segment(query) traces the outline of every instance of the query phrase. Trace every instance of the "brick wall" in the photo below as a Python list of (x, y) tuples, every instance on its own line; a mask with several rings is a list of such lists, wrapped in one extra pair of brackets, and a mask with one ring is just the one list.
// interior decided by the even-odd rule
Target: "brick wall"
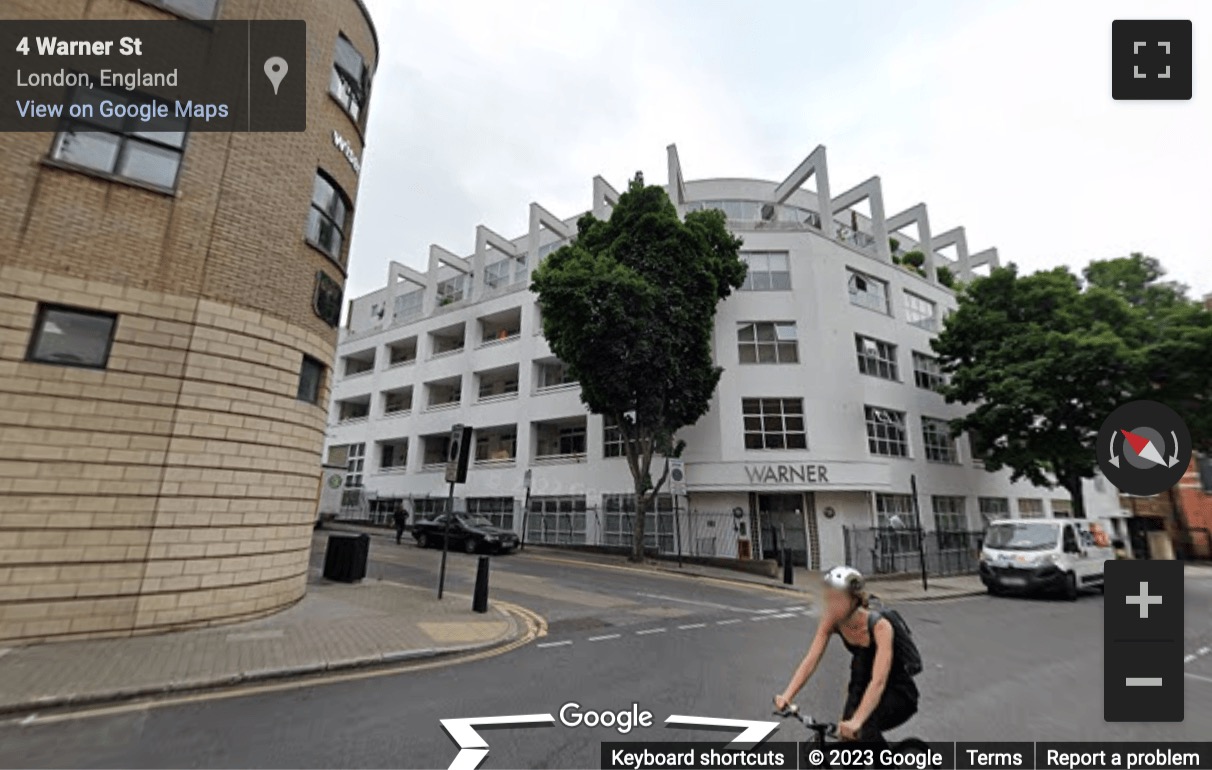
[[(151, 632), (253, 616), (286, 606), (303, 594), (318, 490), (328, 384), (316, 405), (296, 400), (302, 355), (331, 363), (336, 335), (310, 308), (317, 269), (343, 283), (342, 268), (303, 240), (315, 169), (322, 168), (355, 199), (358, 180), (331, 141), (336, 128), (362, 153), (360, 132), (327, 92), (334, 41), (343, 32), (372, 63), (376, 52), (368, 21), (356, 1), (225, 0), (224, 18), (306, 18), (308, 25), (309, 130), (295, 134), (190, 134), (175, 193), (156, 192), (44, 163), (53, 138), (50, 134), (0, 134), (0, 159), (8, 183), (0, 191), (7, 216), (0, 220), (0, 640), (28, 641)], [(104, 371), (25, 361), (39, 302), (110, 311), (119, 315), (111, 355)], [(58, 18), (167, 18), (164, 13), (138, 0), (96, 0), (56, 5)], [(44, 3), (20, 0), (5, 7), (7, 18), (41, 18)]]

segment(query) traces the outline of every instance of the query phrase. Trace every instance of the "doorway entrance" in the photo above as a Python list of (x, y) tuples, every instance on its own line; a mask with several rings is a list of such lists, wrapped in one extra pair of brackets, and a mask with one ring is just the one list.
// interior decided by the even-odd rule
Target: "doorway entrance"
[(756, 498), (762, 555), (766, 559), (778, 559), (780, 547), (785, 548), (793, 564), (799, 566), (809, 566), (809, 546), (804, 513), (805, 499), (802, 493), (785, 493), (781, 494), (757, 494)]

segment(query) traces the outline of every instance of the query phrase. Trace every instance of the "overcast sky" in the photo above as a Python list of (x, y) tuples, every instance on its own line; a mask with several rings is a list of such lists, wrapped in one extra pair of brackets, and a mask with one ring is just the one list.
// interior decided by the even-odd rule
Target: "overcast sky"
[[(1160, 258), (1172, 276), (1200, 295), (1212, 292), (1212, 147), (1212, 95), (1207, 88), (1212, 46), (1212, 2), (1078, 0), (1029, 2), (898, 2), (894, 0), (743, 2), (640, 0), (635, 2), (367, 0), (383, 49), (373, 89), (347, 296), (356, 297), (384, 285), (389, 259), (425, 269), (431, 242), (463, 255), (473, 250), (475, 225), (484, 224), (511, 238), (525, 233), (532, 200), (565, 218), (590, 208), (591, 178), (598, 173), (620, 189), (637, 169), (653, 184), (666, 181), (665, 146), (677, 143), (686, 179), (728, 176), (782, 180), (818, 143), (827, 146), (834, 193), (878, 173), (890, 214), (924, 200), (936, 233), (964, 224), (972, 252), (996, 245), (1002, 259), (1032, 270), (1143, 251)], [(1193, 19), (1196, 85), (1190, 102), (1114, 102), (1110, 96), (1110, 21), (1139, 17)]]

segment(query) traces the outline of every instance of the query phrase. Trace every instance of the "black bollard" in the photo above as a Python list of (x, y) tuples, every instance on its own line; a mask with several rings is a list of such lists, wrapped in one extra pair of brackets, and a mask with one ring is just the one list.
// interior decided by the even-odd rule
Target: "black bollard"
[(789, 553), (784, 552), (783, 565), (783, 582), (787, 585), (792, 585), (794, 582), (794, 577), (792, 560)]
[(473, 611), (479, 613), (487, 613), (488, 605), (489, 577), (489, 556), (481, 555), (478, 560), (472, 607)]

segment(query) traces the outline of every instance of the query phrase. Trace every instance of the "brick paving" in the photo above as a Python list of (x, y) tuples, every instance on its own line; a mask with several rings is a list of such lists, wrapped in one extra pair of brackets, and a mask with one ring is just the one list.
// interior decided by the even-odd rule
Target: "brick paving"
[(490, 606), (488, 614), (472, 613), (470, 597), (448, 593), (441, 603), (432, 590), (372, 579), (358, 584), (340, 584), (314, 579), (303, 599), (285, 611), (255, 621), (151, 636), (41, 644), (0, 650), (0, 712), (26, 711), (54, 706), (69, 706), (197, 689), (487, 648), (508, 642), (524, 633), (524, 625), (498, 606)]

